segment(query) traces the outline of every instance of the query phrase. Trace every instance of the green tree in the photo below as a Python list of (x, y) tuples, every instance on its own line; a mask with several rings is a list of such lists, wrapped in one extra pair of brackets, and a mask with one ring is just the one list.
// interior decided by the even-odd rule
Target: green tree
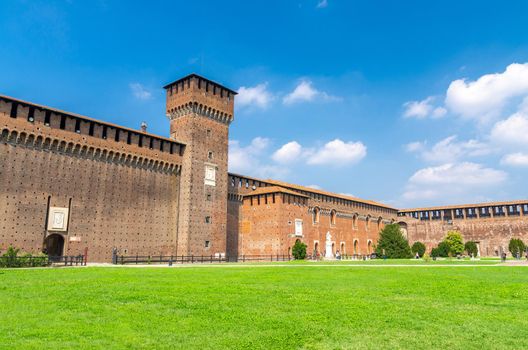
[(417, 252), (421, 258), (422, 257), (423, 257), (426, 250), (426, 246), (421, 242), (417, 241), (412, 245), (411, 250), (414, 256)]
[(431, 256), (434, 257), (448, 257), (449, 255), (449, 245), (444, 241), (443, 241), (439, 243), (439, 245), (431, 250)]
[(526, 245), (524, 243), (521, 239), (512, 238), (509, 243), (509, 250), (514, 258), (515, 257), (516, 257), (518, 253), (521, 258), (523, 254), (526, 249)]
[(386, 256), (388, 258), (411, 258), (412, 256), (410, 247), (408, 241), (404, 237), (398, 224), (389, 224), (383, 228), (383, 229), (380, 233), (380, 237), (377, 244), (375, 252), (378, 257)]
[(448, 231), (446, 236), (444, 240), (449, 247), (449, 253), (454, 256), (455, 255), (462, 254), (464, 251), (464, 245), (462, 236), (460, 232), (456, 231)]
[(294, 245), (292, 249), (292, 254), (295, 260), (302, 260), (306, 258), (306, 251), (307, 245), (299, 240), (297, 240)]
[(476, 257), (478, 254), (478, 248), (476, 242), (472, 241), (467, 241), (464, 246), (464, 250), (472, 257)]

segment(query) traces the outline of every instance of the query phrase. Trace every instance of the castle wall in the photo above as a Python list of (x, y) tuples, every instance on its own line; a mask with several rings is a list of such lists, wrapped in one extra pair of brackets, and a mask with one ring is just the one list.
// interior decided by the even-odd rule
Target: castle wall
[[(324, 255), (326, 238), (326, 234), (330, 232), (334, 246), (333, 254), (337, 250), (346, 255), (359, 254), (363, 255), (372, 253), (379, 236), (379, 232), (385, 225), (397, 220), (396, 210), (367, 203), (358, 202), (311, 191), (309, 188), (287, 189), (295, 194), (271, 193), (255, 196), (251, 195), (257, 189), (261, 190), (278, 185), (272, 180), (262, 180), (229, 173), (228, 236), (228, 256), (255, 255), (288, 254), (295, 241), (299, 239), (308, 245), (307, 251), (311, 254), (316, 250), (320, 255)], [(295, 236), (295, 220), (302, 220), (303, 232), (302, 236)]]
[(519, 238), (528, 243), (528, 216), (516, 216), (507, 216), (478, 218), (454, 219), (449, 221), (443, 220), (421, 220), (409, 218), (399, 218), (406, 223), (406, 228), (409, 241), (411, 244), (416, 241), (420, 241), (424, 243), (429, 251), (444, 239), (448, 231), (453, 230), (459, 231), (463, 235), (464, 241), (474, 241), (478, 243), (480, 255), (485, 256), (498, 256), (501, 251), (509, 253), (508, 249), (508, 245), (511, 238)]
[[(83, 254), (87, 247), (89, 261), (110, 261), (113, 247), (117, 248), (120, 254), (175, 254), (177, 233), (180, 169), (181, 158), (179, 149), (181, 145), (169, 140), (104, 124), (94, 123), (90, 127), (91, 120), (5, 99), (0, 100), (0, 214), (0, 250), (4, 250), (10, 245), (34, 253), (42, 251), (47, 237), (57, 234), (64, 238), (64, 255)], [(50, 207), (60, 207), (69, 209), (67, 232), (53, 232), (48, 225), (48, 215)], [(117, 138), (114, 133), (118, 130), (124, 135), (131, 131), (130, 145), (127, 137)]]

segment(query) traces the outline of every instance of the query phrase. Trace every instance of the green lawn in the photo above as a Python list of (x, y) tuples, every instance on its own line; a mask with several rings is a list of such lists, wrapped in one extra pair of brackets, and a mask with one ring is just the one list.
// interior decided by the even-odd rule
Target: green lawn
[(523, 348), (528, 332), (528, 267), (475, 266), (467, 267), (401, 267), (295, 266), (290, 266), (249, 267), (134, 268), (104, 267), (10, 270), (0, 270), (0, 348), (27, 349), (60, 348), (113, 349), (147, 348), (156, 349), (374, 349), (423, 348), (482, 349)]

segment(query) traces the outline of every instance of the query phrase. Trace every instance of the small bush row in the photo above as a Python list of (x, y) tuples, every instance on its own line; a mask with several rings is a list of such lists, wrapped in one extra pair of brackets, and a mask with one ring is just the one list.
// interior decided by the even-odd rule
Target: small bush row
[(9, 247), (5, 253), (0, 256), (0, 268), (23, 267), (34, 267), (47, 266), (49, 263), (48, 256), (43, 253), (37, 255), (33, 255), (30, 253), (21, 253), (20, 249), (16, 249), (13, 247)]

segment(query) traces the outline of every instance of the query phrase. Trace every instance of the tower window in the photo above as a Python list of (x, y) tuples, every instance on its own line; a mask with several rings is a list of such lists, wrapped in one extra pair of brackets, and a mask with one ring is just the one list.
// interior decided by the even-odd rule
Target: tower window
[(90, 122), (89, 131), (89, 136), (93, 136), (94, 134), (94, 123), (92, 122)]
[(206, 196), (206, 200), (209, 201), (213, 200), (212, 199), (212, 198), (211, 194), (207, 194)]
[(207, 129), (206, 133), (208, 138), (209, 137), (211, 136), (211, 130), (209, 129)]
[(129, 130), (127, 137), (127, 144), (131, 144), (131, 133)]
[(153, 138), (150, 138), (149, 147), (151, 149), (153, 149), (153, 145), (154, 141)]
[(50, 111), (46, 111), (45, 114), (44, 124), (48, 126), (50, 125), (51, 113)]
[(61, 115), (60, 125), (60, 129), (63, 129), (64, 131), (66, 124), (66, 117), (63, 115)]
[(173, 145), (175, 145), (171, 143), (169, 149), (169, 153), (172, 154), (173, 154)]
[(107, 126), (103, 126), (102, 134), (102, 138), (105, 139), (107, 139)]
[(139, 147), (143, 147), (143, 135), (139, 135), (139, 141), (138, 143)]
[(160, 151), (164, 152), (163, 151), (164, 147), (163, 148), (164, 144), (164, 141), (162, 140), (160, 140), (160, 149), (159, 147)]
[(210, 241), (206, 240), (205, 243), (205, 248), (209, 248), (210, 246)]
[(17, 113), (18, 105), (17, 103), (12, 103), (10, 112), (10, 116), (11, 118), (15, 118), (17, 117)]
[(208, 159), (213, 159), (213, 153), (214, 152), (210, 151), (208, 153)]
[(80, 127), (80, 121), (81, 120), (77, 119), (75, 125), (75, 131), (76, 133), (80, 133), (81, 132)]
[(33, 107), (30, 107), (29, 110), (27, 120), (30, 122), (34, 122), (34, 111), (35, 111)]
[(210, 216), (206, 216), (205, 219), (205, 223), (210, 224), (212, 221)]
[(118, 129), (116, 129), (115, 134), (115, 141), (118, 142), (119, 142), (120, 130)]

